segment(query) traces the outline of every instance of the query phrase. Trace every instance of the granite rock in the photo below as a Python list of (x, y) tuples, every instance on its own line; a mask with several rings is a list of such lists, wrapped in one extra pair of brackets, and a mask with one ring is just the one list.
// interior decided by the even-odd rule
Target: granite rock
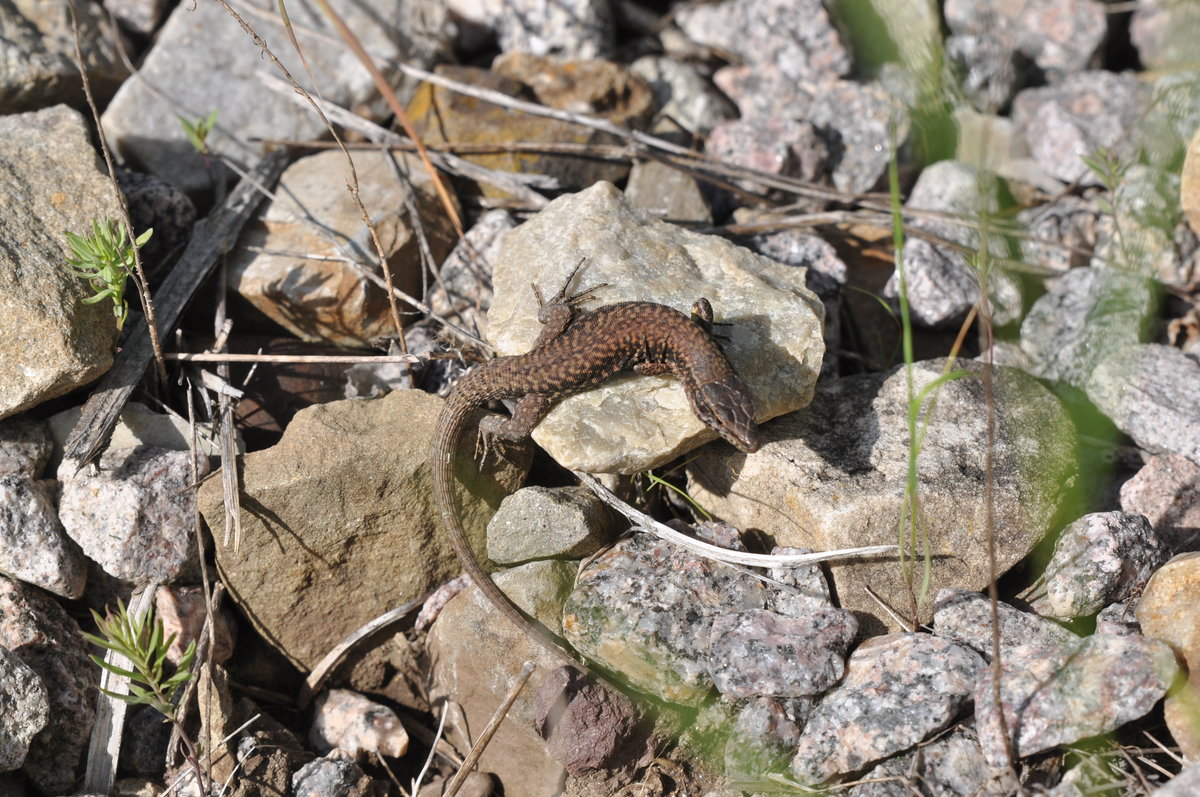
[(1089, 399), (1141, 447), (1153, 453), (1178, 453), (1200, 463), (1200, 402), (1180, 402), (1177, 397), (1200, 395), (1200, 360), (1169, 346), (1153, 344), (1127, 346), (1115, 352), (1096, 366), (1085, 388)]
[(57, 483), (50, 480), (35, 480), (26, 475), (0, 476), (0, 572), (29, 584), (34, 585), (66, 598), (79, 598), (83, 593), (87, 572), (84, 558), (78, 547), (66, 534), (56, 511)]
[(744, 698), (764, 696), (793, 697), (808, 697), (822, 693), (843, 677), (845, 669), (845, 656), (857, 632), (857, 622), (850, 612), (831, 607), (816, 607), (806, 613), (786, 616), (765, 609), (751, 609), (729, 614), (718, 614), (712, 621), (707, 659), (708, 670), (718, 691), (727, 697)]
[(1200, 542), (1200, 464), (1178, 453), (1152, 456), (1137, 473), (1122, 485), (1120, 492), (1121, 509), (1128, 513), (1144, 515), (1170, 550), (1177, 552), (1195, 548)]
[(88, 657), (89, 647), (76, 623), (59, 604), (38, 590), (0, 576), (0, 644), (36, 674), (44, 685), (49, 707), (47, 726), (31, 740), (22, 770), (41, 792), (53, 794), (69, 790), (81, 774), (95, 713), (95, 685), (98, 681), (98, 670)]
[[(1036, 644), (1011, 650), (1002, 663), (1000, 682), (1001, 705), (1016, 756), (1023, 757), (1110, 731), (1145, 714), (1161, 699), (1180, 671), (1173, 652), (1165, 643), (1136, 636), (1097, 635), (1082, 639), (1074, 648), (1050, 650)], [(994, 670), (987, 668), (981, 672), (975, 691), (976, 719), (980, 741), (989, 763), (998, 767), (1006, 763), (1003, 738), (993, 696)]]
[[(987, 596), (978, 592), (943, 588), (937, 596), (934, 612), (934, 632), (938, 635), (969, 646), (991, 661), (993, 652), (992, 606)], [(1000, 600), (997, 604), (997, 621), (999, 626), (1001, 655), (1023, 645), (1037, 645), (1052, 651), (1075, 646), (1079, 638), (1069, 630), (1037, 615), (1021, 611)]]
[(1145, 517), (1116, 511), (1087, 514), (1072, 523), (1059, 535), (1052, 555), (1044, 570), (1044, 596), (1032, 601), (1032, 608), (1043, 616), (1066, 620), (1094, 614), (1110, 603), (1122, 601), (1139, 594), (1153, 572), (1165, 563), (1170, 554)]
[(93, 474), (91, 466), (76, 470), (68, 463), (59, 467), (62, 490), (58, 512), (64, 529), (90, 559), (121, 580), (142, 584), (164, 582), (196, 576), (199, 562), (194, 535), (195, 500), (193, 467), (200, 478), (208, 474), (210, 467), (205, 457), (194, 464), (190, 452), (141, 447), (127, 449), (110, 449), (100, 458), (100, 470)]
[(52, 446), (51, 438), (44, 422), (23, 415), (0, 421), (0, 476), (20, 474), (36, 479), (40, 478), (50, 458)]
[(993, 769), (984, 757), (980, 745), (973, 732), (960, 726), (950, 732), (904, 753), (888, 759), (865, 772), (861, 778), (863, 782), (848, 789), (849, 797), (909, 797), (916, 788), (923, 794), (942, 795), (972, 795), (976, 797), (1006, 797), (1019, 791), (1011, 774), (1006, 770)]
[[(906, 274), (906, 293), (913, 319), (920, 324), (933, 327), (956, 323), (981, 299), (981, 276), (959, 249), (925, 239), (914, 232), (908, 234), (901, 255)], [(991, 176), (972, 167), (955, 161), (939, 161), (923, 169), (906, 202), (907, 208), (966, 217), (970, 220), (985, 220), (998, 210), (998, 184)], [(1016, 319), (1022, 309), (1019, 282), (996, 268), (988, 275), (992, 316), (996, 324), (1002, 325)], [(918, 214), (912, 224), (913, 228), (977, 251), (986, 244), (973, 226), (942, 219), (923, 218)], [(888, 281), (883, 293), (895, 302), (899, 292), (899, 275), (898, 271)], [(998, 240), (986, 239), (987, 250), (994, 255), (1005, 255), (1004, 248)]]
[(733, 116), (734, 110), (730, 102), (691, 66), (679, 60), (661, 56), (643, 56), (632, 63), (629, 68), (649, 84), (654, 95), (658, 117), (668, 117), (685, 130), (698, 135), (707, 134), (713, 127)]
[(1179, 3), (1166, 0), (1148, 0), (1137, 5), (1130, 21), (1130, 35), (1144, 68), (1168, 71), (1181, 67), (1195, 66), (1195, 42), (1200, 33), (1200, 10), (1190, 3)]
[(900, 633), (867, 639), (851, 654), (844, 680), (819, 701), (803, 729), (792, 765), (792, 773), (803, 783), (816, 785), (861, 770), (864, 766), (915, 745), (950, 724), (972, 699), (977, 673), (985, 664), (975, 651), (944, 639), (924, 634)]
[(980, 5), (966, 0), (947, 0), (944, 10), (947, 25), (953, 34), (969, 34), (989, 37), (1016, 52), (1035, 65), (1051, 83), (1087, 68), (1097, 55), (1108, 31), (1108, 22), (1104, 4), (1095, 0), (1002, 0)]
[(331, 689), (318, 696), (314, 702), (314, 716), (309, 735), (310, 742), (319, 753), (326, 754), (335, 749), (354, 759), (363, 759), (372, 754), (399, 758), (407, 752), (409, 745), (408, 734), (392, 709), (355, 692), (343, 689)]
[(1097, 269), (1084, 267), (1071, 269), (1051, 285), (1049, 292), (1036, 300), (1021, 324), (1021, 348), (1030, 357), (1031, 373), (1041, 378), (1060, 381), (1077, 388), (1084, 388), (1094, 369), (1121, 348), (1145, 340), (1156, 300), (1156, 292), (1149, 280), (1117, 269)]
[(708, 664), (713, 623), (721, 616), (764, 607), (767, 590), (763, 584), (729, 565), (706, 559), (646, 533), (636, 533), (590, 561), (578, 577), (562, 613), (565, 637), (584, 655), (625, 676), (637, 689), (670, 701), (691, 704), (700, 703), (713, 686)]
[(1069, 74), (1057, 85), (1026, 89), (1018, 94), (1013, 101), (1013, 120), (1023, 129), (1031, 151), (1038, 162), (1045, 170), (1063, 182), (1090, 185), (1100, 185), (1100, 179), (1081, 159), (1102, 148), (1117, 148), (1118, 155), (1130, 144), (1126, 134), (1148, 106), (1149, 91), (1132, 75), (1093, 70)]
[(32, 739), (46, 727), (49, 717), (49, 707), (47, 690), (40, 677), (15, 654), (0, 645), (0, 704), (5, 708), (0, 714), (0, 772), (7, 772), (18, 769), (24, 764)]
[(775, 65), (792, 80), (845, 76), (853, 66), (851, 54), (843, 42), (825, 4), (817, 0), (722, 0), (721, 2), (685, 7), (676, 14), (675, 21), (690, 38), (703, 45), (736, 55), (744, 63), (751, 65)]

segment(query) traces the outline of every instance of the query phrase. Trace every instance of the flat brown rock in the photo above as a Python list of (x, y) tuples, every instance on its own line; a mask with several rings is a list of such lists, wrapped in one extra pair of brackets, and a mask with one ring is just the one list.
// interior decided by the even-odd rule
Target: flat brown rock
[[(398, 391), (378, 400), (332, 402), (298, 412), (277, 446), (244, 457), (241, 552), (217, 544), (216, 555), (220, 575), (235, 600), (259, 632), (293, 663), (307, 671), (342, 638), (374, 617), (418, 597), (460, 571), (457, 559), (438, 530), (428, 467), (429, 449), (442, 400), (419, 391)], [(472, 538), (482, 541), (486, 520), (524, 472), (523, 468), (506, 462), (499, 471), (479, 473), (471, 456), (473, 442), (468, 435), (456, 461), (463, 524)], [(210, 528), (224, 528), (221, 480), (214, 477), (200, 486), (199, 507)]]

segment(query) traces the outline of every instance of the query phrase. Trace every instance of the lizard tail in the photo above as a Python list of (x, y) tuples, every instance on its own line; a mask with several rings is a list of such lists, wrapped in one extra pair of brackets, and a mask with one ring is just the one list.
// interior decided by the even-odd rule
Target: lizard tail
[(453, 466), (460, 439), (467, 428), (471, 416), (478, 407), (477, 402), (459, 399), (453, 392), (444, 405), (437, 427), (437, 433), (431, 453), (431, 467), (435, 501), (441, 520), (441, 524), (464, 570), (493, 606), (497, 607), (519, 630), (532, 632), (531, 637), (543, 648), (557, 658), (587, 674), (592, 674), (588, 667), (568, 651), (565, 641), (516, 605), (494, 582), (479, 564), (471, 548), (457, 512), (453, 487), (454, 477)]

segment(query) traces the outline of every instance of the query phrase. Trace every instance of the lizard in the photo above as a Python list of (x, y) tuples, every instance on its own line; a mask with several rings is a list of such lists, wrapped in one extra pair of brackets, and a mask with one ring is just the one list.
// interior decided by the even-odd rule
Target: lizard
[(668, 306), (644, 301), (620, 302), (578, 314), (578, 304), (604, 284), (570, 296), (567, 291), (584, 261), (580, 261), (557, 293), (546, 303), (537, 285), (533, 285), (542, 328), (531, 350), (525, 354), (497, 357), (466, 372), (448, 395), (435, 426), (431, 463), (434, 498), (443, 528), (462, 566), (490, 603), (539, 645), (558, 658), (586, 673), (590, 671), (559, 637), (516, 606), (477, 562), (455, 508), (453, 492), (453, 456), (474, 412), (494, 400), (517, 399), (511, 418), (491, 414), (480, 422), (477, 444), (486, 459), (489, 446), (497, 442), (521, 443), (558, 400), (598, 384), (619, 373), (631, 370), (641, 375), (674, 374), (681, 382), (694, 413), (700, 420), (744, 453), (754, 452), (760, 446), (750, 390), (734, 370), (714, 336), (712, 306), (704, 297), (695, 302), (690, 316)]

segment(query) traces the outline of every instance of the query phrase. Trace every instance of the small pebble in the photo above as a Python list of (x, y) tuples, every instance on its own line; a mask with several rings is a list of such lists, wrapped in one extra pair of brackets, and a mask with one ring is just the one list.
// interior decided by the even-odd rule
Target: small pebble
[(1060, 535), (1051, 558), (1044, 571), (1045, 595), (1034, 600), (1031, 605), (1040, 615), (1066, 620), (1094, 614), (1110, 603), (1124, 600), (1139, 593), (1153, 572), (1166, 562), (1169, 552), (1144, 516), (1115, 511), (1088, 514), (1069, 525)]

